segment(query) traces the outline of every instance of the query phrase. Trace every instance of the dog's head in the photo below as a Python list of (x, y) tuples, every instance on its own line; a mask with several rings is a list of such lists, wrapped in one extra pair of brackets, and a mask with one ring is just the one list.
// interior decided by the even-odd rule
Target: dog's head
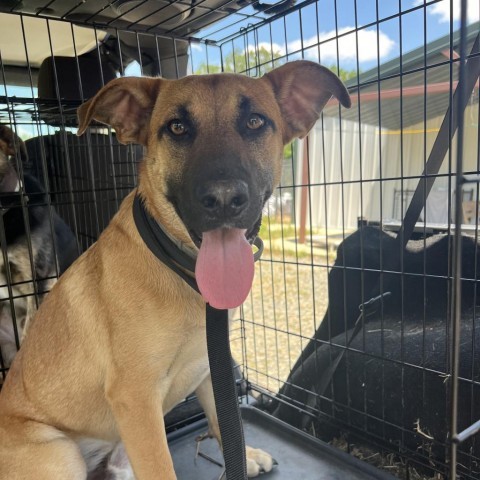
[(16, 174), (15, 166), (16, 161), (15, 158), (18, 154), (18, 159), (24, 164), (27, 160), (27, 151), (24, 143), (12, 129), (6, 125), (0, 124), (0, 192), (10, 192), (14, 190), (18, 180)]
[(240, 252), (241, 237), (252, 241), (258, 232), (263, 206), (280, 181), (284, 145), (296, 137), (304, 137), (319, 117), (321, 111), (333, 94), (346, 107), (350, 106), (350, 98), (342, 82), (328, 69), (309, 61), (296, 61), (282, 66), (257, 79), (231, 74), (192, 76), (173, 81), (156, 78), (120, 78), (109, 83), (92, 99), (79, 108), (79, 134), (83, 133), (92, 119), (113, 126), (121, 143), (140, 143), (148, 148), (140, 180), (142, 191), (148, 198), (149, 204), (163, 209), (163, 219), (170, 209), (169, 223), (180, 225), (198, 248), (208, 241), (212, 249), (222, 250), (226, 243), (232, 243), (231, 256)]

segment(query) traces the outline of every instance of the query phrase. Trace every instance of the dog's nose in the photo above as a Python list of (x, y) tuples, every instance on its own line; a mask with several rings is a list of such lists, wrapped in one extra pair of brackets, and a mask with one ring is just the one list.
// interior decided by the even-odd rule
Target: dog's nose
[(196, 196), (204, 211), (211, 216), (228, 218), (237, 216), (247, 207), (249, 199), (248, 184), (241, 180), (218, 180), (216, 181), (209, 181), (197, 187), (196, 192)]

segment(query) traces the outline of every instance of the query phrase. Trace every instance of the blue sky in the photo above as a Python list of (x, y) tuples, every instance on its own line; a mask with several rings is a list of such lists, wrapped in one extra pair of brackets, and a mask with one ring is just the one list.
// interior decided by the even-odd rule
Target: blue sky
[[(291, 59), (298, 58), (300, 54), (294, 55), (303, 47), (313, 46), (304, 52), (304, 57), (329, 65), (338, 64), (348, 70), (357, 68), (357, 41), (359, 68), (364, 71), (416, 48), (423, 44), (448, 34), (450, 30), (450, 0), (436, 2), (421, 0), (318, 0), (318, 7), (314, 4), (301, 9), (301, 13), (293, 13), (281, 20), (274, 22), (270, 26), (257, 28), (256, 35), (249, 35), (248, 44), (252, 49), (255, 42), (269, 49), (272, 42), (274, 51), (284, 54), (288, 53)], [(225, 36), (224, 30), (233, 34), (239, 31), (241, 23), (228, 29), (231, 20), (227, 19), (202, 33), (204, 38), (221, 38)], [(479, 22), (479, 0), (468, 0), (469, 23)], [(194, 45), (192, 49), (194, 67), (205, 60), (205, 47)], [(453, 0), (452, 9), (453, 13), (452, 21), (453, 31), (459, 28), (460, 0)], [(240, 37), (232, 43), (227, 43), (224, 54), (233, 48), (238, 53), (245, 50), (245, 37)], [(209, 48), (209, 62), (215, 63), (219, 61), (217, 53), (214, 48)], [(334, 38), (337, 32), (342, 35), (339, 41), (337, 54), (337, 44)], [(320, 52), (320, 59), (317, 45), (319, 36), (323, 43)], [(399, 12), (400, 4), (403, 14), (400, 21)], [(357, 6), (357, 22), (355, 18), (355, 2)], [(378, 30), (375, 24), (378, 19)], [(219, 28), (225, 29), (218, 33)]]

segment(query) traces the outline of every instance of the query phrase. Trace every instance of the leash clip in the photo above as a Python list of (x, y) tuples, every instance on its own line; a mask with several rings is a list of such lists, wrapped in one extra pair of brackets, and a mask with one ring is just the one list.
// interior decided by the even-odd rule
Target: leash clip
[(359, 305), (359, 311), (365, 315), (370, 315), (376, 312), (378, 305), (382, 300), (387, 299), (392, 295), (392, 291), (386, 291), (379, 295), (371, 298), (367, 301)]
[(258, 235), (254, 240), (253, 245), (257, 247), (257, 250), (254, 254), (254, 262), (258, 261), (263, 253), (264, 248), (264, 244), (262, 240)]

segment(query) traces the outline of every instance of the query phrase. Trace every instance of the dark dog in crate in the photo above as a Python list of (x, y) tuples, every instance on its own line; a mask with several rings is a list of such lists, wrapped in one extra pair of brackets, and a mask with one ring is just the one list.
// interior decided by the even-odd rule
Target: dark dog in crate
[[(408, 457), (414, 467), (430, 478), (433, 469), (441, 470), (447, 459), (445, 455), (449, 441), (449, 395), (450, 385), (448, 378), (449, 333), (444, 318), (431, 318), (425, 329), (420, 322), (403, 324), (399, 316), (386, 315), (382, 322), (378, 317), (366, 324), (364, 334), (356, 335), (350, 346), (352, 350), (345, 354), (335, 370), (331, 383), (320, 396), (324, 374), (329, 371), (333, 360), (344, 350), (345, 334), (334, 337), (331, 342), (336, 346), (322, 345), (291, 377), (291, 382), (299, 387), (293, 394), (293, 402), (314, 414), (315, 418), (299, 414), (288, 416), (288, 420), (296, 426), (314, 432), (327, 442), (346, 437), (360, 453), (377, 449), (398, 453), (399, 458)], [(479, 315), (467, 310), (462, 314), (458, 422), (460, 432), (480, 418), (480, 348), (480, 320)], [(469, 478), (477, 478), (480, 473), (480, 443), (474, 437), (458, 446), (458, 465), (461, 472), (469, 473)], [(382, 464), (377, 455), (374, 460)]]
[[(447, 235), (435, 235), (425, 239), (409, 241), (403, 256), (403, 274), (393, 273), (400, 270), (400, 251), (393, 235), (372, 227), (364, 227), (350, 236), (340, 245), (335, 263), (329, 275), (329, 307), (321, 325), (297, 361), (279, 395), (290, 403), (322, 412), (314, 423), (323, 438), (329, 440), (347, 430), (360, 432), (364, 439), (381, 440), (411, 452), (420, 451), (427, 461), (444, 462), (448, 428), (448, 391), (447, 372), (449, 329), (448, 319), (451, 266), (449, 259), (454, 237)], [(459, 428), (467, 427), (480, 416), (480, 374), (477, 367), (480, 361), (480, 331), (477, 310), (477, 273), (480, 269), (480, 248), (474, 237), (462, 236), (462, 320)], [(346, 340), (352, 337), (354, 326), (360, 314), (359, 306), (379, 293), (380, 284), (383, 292), (389, 292), (363, 320), (365, 325), (351, 342), (351, 350), (335, 365), (342, 348), (327, 345), (330, 340), (336, 345), (345, 345)], [(307, 428), (312, 418), (285, 404), (274, 402), (274, 415), (301, 428)], [(462, 454), (480, 455), (479, 444), (472, 441), (461, 446)], [(391, 266), (391, 258), (399, 260), (394, 268), (386, 268), (379, 283), (380, 266)]]
[[(113, 80), (79, 109), (80, 135), (93, 119), (113, 126), (121, 143), (134, 142), (147, 146), (146, 155), (139, 172), (139, 187), (124, 200), (119, 211), (97, 242), (61, 277), (41, 306), (10, 371), (0, 397), (0, 478), (83, 480), (122, 439), (137, 480), (176, 478), (166, 439), (163, 415), (194, 390), (209, 420), (209, 433), (221, 442), (208, 364), (205, 336), (205, 298), (215, 308), (234, 308), (247, 297), (253, 277), (253, 256), (250, 244), (260, 228), (262, 209), (280, 179), (284, 145), (308, 132), (333, 94), (347, 107), (351, 102), (343, 83), (329, 70), (309, 61), (297, 61), (282, 66), (257, 79), (231, 74), (192, 76), (177, 80), (154, 78), (121, 78)], [(197, 259), (195, 273), (202, 296), (153, 255), (138, 233), (133, 214), (134, 205), (159, 224), (180, 249)], [(248, 476), (272, 469), (273, 458), (265, 452), (247, 447)]]
[(37, 309), (36, 301), (41, 301), (45, 293), (51, 289), (58, 273), (62, 273), (76, 256), (76, 242), (73, 234), (67, 225), (49, 208), (46, 195), (37, 180), (30, 175), (22, 175), (18, 173), (17, 165), (24, 166), (29, 162), (24, 144), (11, 128), (5, 125), (0, 125), (0, 206), (2, 218), (2, 232), (0, 264), (0, 359), (2, 368), (9, 367), (17, 351), (17, 339), (21, 341), (26, 331), (27, 326)]

